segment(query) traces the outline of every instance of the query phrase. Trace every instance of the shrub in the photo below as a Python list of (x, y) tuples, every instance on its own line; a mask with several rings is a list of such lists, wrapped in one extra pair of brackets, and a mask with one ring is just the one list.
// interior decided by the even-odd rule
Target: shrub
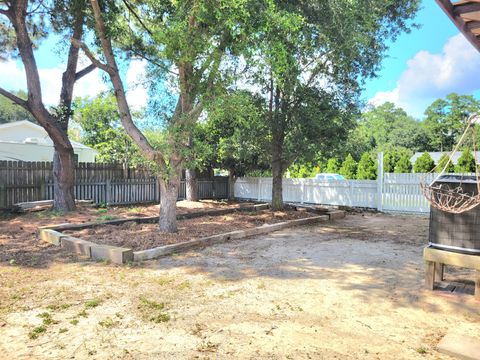
[(406, 153), (405, 153), (403, 154), (402, 154), (395, 166), (394, 171), (396, 173), (410, 173), (412, 169), (412, 165), (410, 160), (410, 156)]
[(427, 173), (431, 171), (435, 166), (435, 164), (432, 158), (428, 153), (429, 152), (424, 152), (416, 161), (413, 167), (414, 172), (417, 173)]
[(448, 163), (448, 165), (445, 170), (446, 173), (452, 173), (455, 171), (455, 167), (453, 163), (452, 162), (448, 162), (450, 156), (445, 153), (443, 153), (439, 160), (436, 170), (436, 172), (442, 172), (442, 171)]
[(339, 169), (339, 173), (345, 177), (347, 179), (354, 179), (356, 174), (357, 164), (356, 162), (351, 155), (352, 154), (348, 154), (348, 156), (347, 156), (342, 164), (341, 168)]
[(377, 166), (370, 153), (364, 153), (361, 158), (358, 164), (357, 174), (356, 178), (360, 180), (372, 180), (376, 179), (377, 175)]
[(470, 149), (466, 148), (462, 151), (462, 152), (461, 156), (459, 158), (455, 167), (455, 172), (459, 173), (474, 172), (475, 172), (475, 159)]
[(337, 159), (335, 158), (330, 158), (327, 163), (326, 173), (338, 173), (339, 169), (339, 165)]
[(398, 159), (397, 153), (393, 151), (389, 151), (384, 154), (383, 161), (384, 172), (386, 173), (390, 173), (394, 172), (395, 166), (397, 162), (397, 157)]

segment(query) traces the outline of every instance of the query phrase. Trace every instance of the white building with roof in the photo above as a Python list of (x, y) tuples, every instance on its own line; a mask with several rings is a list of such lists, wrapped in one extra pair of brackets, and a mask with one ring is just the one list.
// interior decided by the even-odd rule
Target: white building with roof
[[(21, 161), (52, 161), (54, 150), (53, 143), (45, 130), (40, 126), (25, 120), (0, 125), (0, 160)], [(95, 162), (97, 151), (89, 147), (75, 141), (71, 141), (77, 162)]]

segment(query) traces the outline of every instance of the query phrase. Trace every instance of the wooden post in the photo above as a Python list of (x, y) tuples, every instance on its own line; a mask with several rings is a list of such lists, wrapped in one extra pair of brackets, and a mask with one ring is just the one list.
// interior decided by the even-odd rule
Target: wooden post
[(439, 262), (435, 262), (435, 276), (434, 281), (443, 281), (444, 277), (444, 264), (443, 264)]
[(476, 270), (475, 279), (475, 288), (474, 292), (475, 298), (476, 299), (480, 301), (480, 270)]
[(425, 285), (426, 289), (431, 290), (433, 290), (434, 286), (435, 266), (435, 262), (431, 261), (425, 261)]
[(105, 184), (106, 184), (105, 200), (107, 207), (110, 203), (111, 199), (111, 180), (109, 179), (107, 179)]
[(383, 152), (379, 152), (377, 158), (378, 165), (377, 168), (377, 209), (380, 211), (384, 210), (383, 209), (383, 198), (382, 200), (383, 194)]
[(0, 184), (0, 209), (4, 209), (7, 207), (7, 203), (6, 188), (4, 184)]

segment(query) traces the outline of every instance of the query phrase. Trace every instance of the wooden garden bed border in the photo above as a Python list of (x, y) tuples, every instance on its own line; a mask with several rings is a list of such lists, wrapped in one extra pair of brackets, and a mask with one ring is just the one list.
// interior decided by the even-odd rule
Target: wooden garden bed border
[[(120, 264), (136, 261), (149, 260), (174, 253), (183, 252), (194, 248), (203, 247), (226, 242), (226, 241), (264, 234), (291, 227), (329, 221), (345, 217), (345, 211), (335, 210), (322, 215), (301, 219), (292, 220), (273, 224), (268, 224), (253, 228), (229, 232), (191, 240), (175, 244), (166, 245), (150, 249), (137, 251), (127, 248), (98, 244), (68, 235), (60, 232), (66, 230), (75, 230), (110, 224), (118, 225), (130, 221), (142, 223), (157, 221), (159, 217), (133, 218), (109, 221), (98, 223), (74, 224), (64, 224), (39, 228), (39, 239), (57, 246), (61, 246), (74, 253), (88, 257), (95, 260), (107, 260), (113, 263)], [(248, 211), (263, 210), (269, 208), (267, 203), (247, 207), (232, 209), (224, 209), (180, 215), (178, 219), (185, 219), (203, 216), (221, 215), (239, 211)]]

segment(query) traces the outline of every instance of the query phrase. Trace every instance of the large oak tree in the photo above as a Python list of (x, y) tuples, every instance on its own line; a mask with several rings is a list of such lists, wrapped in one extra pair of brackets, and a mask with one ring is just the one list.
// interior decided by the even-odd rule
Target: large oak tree
[(27, 98), (23, 99), (12, 92), (0, 87), (0, 94), (32, 114), (35, 119), (46, 131), (52, 140), (54, 145), (53, 169), (54, 189), (54, 209), (61, 211), (70, 211), (75, 209), (74, 188), (74, 157), (73, 148), (68, 137), (68, 125), (71, 114), (71, 108), (74, 85), (76, 81), (96, 68), (92, 65), (77, 71), (79, 51), (74, 45), (69, 45), (65, 71), (62, 77), (62, 83), (58, 106), (48, 109), (43, 100), (39, 72), (33, 48), (38, 45), (36, 40), (46, 34), (47, 29), (59, 33), (66, 33), (74, 39), (81, 40), (84, 34), (85, 16), (85, 2), (81, 0), (77, 1), (70, 0), (57, 0), (52, 2), (20, 0), (10, 1), (0, 1), (0, 16), (4, 18), (0, 28), (0, 43), (7, 44), (3, 49), (3, 58), (11, 58), (18, 55), (24, 66), (27, 83)]

